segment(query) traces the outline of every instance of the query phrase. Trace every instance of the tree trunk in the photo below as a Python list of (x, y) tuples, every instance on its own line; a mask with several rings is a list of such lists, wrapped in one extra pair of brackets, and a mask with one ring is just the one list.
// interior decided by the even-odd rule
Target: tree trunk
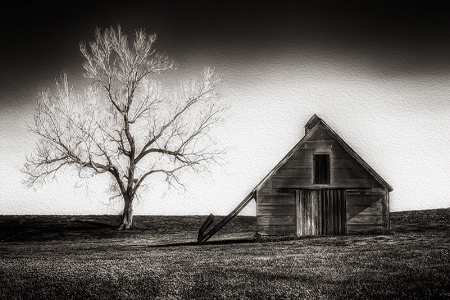
[(125, 201), (124, 210), (122, 216), (122, 220), (120, 226), (119, 225), (119, 230), (127, 230), (131, 228), (133, 220), (133, 198), (124, 196), (124, 203)]

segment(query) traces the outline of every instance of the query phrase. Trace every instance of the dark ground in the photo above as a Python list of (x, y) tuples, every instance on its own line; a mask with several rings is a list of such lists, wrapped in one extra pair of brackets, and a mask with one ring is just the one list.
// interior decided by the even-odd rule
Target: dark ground
[(136, 216), (136, 229), (125, 232), (115, 230), (120, 220), (115, 216), (0, 216), (0, 299), (256, 299), (430, 299), (450, 299), (450, 209), (391, 213), (391, 233), (294, 239), (290, 237), (255, 241), (255, 218), (238, 216), (205, 245), (196, 245), (197, 231), (207, 216)]
[[(196, 241), (199, 228), (201, 227), (207, 216), (135, 216), (132, 230), (126, 231), (118, 231), (117, 229), (121, 219), (117, 216), (105, 215), (83, 216), (46, 216), (29, 215), (25, 216), (0, 216), (0, 242), (63, 241), (78, 241), (94, 239), (131, 238), (167, 235), (172, 236), (183, 235), (179, 242)], [(236, 237), (242, 236), (242, 233), (256, 232), (255, 217), (243, 216), (238, 216), (231, 222), (224, 227), (216, 236), (228, 236), (232, 233), (236, 233)], [(220, 221), (223, 216), (216, 216), (213, 225)], [(250, 233), (249, 238), (254, 236)], [(175, 238), (172, 242), (177, 242)]]

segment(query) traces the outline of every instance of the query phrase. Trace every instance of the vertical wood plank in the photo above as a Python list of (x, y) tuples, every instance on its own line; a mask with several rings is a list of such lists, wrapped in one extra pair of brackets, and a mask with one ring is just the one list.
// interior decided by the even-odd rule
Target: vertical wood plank
[(338, 204), (339, 210), (339, 234), (342, 235), (344, 234), (344, 229), (343, 231), (344, 225), (343, 219), (342, 217), (344, 214), (344, 212), (342, 208), (342, 190), (339, 190), (338, 192), (338, 196), (339, 206)]
[(311, 195), (310, 193), (309, 205), (309, 209), (308, 211), (309, 215), (309, 235), (313, 235), (313, 204), (315, 191), (312, 191)]
[(317, 235), (321, 235), (323, 234), (322, 231), (322, 195), (320, 191), (318, 191), (317, 208)]
[(307, 191), (304, 191), (302, 198), (301, 196), (302, 208), (302, 235), (306, 235), (307, 233), (307, 211), (306, 213), (307, 208), (306, 204), (306, 200), (308, 196)]
[(327, 234), (326, 226), (327, 222), (327, 206), (324, 194), (322, 190), (320, 193), (322, 198), (322, 234), (325, 235)]
[(329, 203), (329, 213), (328, 211), (329, 217), (329, 224), (328, 234), (332, 235), (333, 233), (333, 220), (334, 216), (333, 207), (332, 190), (327, 190), (327, 196)]
[(335, 215), (334, 204), (333, 191), (331, 190), (329, 190), (330, 206), (331, 206), (330, 209), (331, 220), (330, 229), (330, 234), (334, 235), (334, 229)]
[(312, 209), (313, 221), (313, 235), (317, 235), (317, 204), (319, 196), (319, 195), (318, 191), (315, 191), (314, 196)]
[(308, 197), (304, 199), (307, 201), (305, 201), (306, 221), (306, 235), (311, 235), (310, 229), (311, 230), (310, 226), (311, 224), (311, 215), (310, 211), (311, 207), (311, 193), (308, 193)]
[(327, 216), (326, 205), (326, 198), (324, 192), (325, 191), (321, 191), (322, 197), (322, 234), (326, 235), (326, 220)]
[(326, 224), (325, 234), (328, 235), (329, 233), (329, 217), (330, 219), (329, 212), (329, 199), (327, 193), (327, 191), (324, 191), (324, 197), (326, 201), (326, 207), (325, 209), (326, 213), (325, 226)]
[(329, 190), (328, 197), (329, 195), (330, 201), (330, 206), (331, 204), (330, 211), (331, 219), (330, 230), (330, 234), (334, 235), (335, 229), (335, 210), (334, 199), (333, 194), (334, 190)]
[(307, 211), (306, 200), (308, 196), (308, 195), (307, 191), (305, 191), (302, 198), (302, 218), (303, 216), (302, 225), (302, 234), (305, 235), (307, 234)]
[(339, 235), (342, 235), (343, 233), (343, 215), (342, 198), (342, 190), (338, 190), (337, 196), (338, 200), (339, 219)]
[(299, 230), (300, 226), (299, 221), (300, 223), (299, 214), (299, 195), (300, 191), (298, 190), (296, 190), (295, 193), (295, 199), (296, 203), (295, 205), (296, 213), (296, 234), (298, 237), (300, 233)]
[(344, 190), (342, 190), (342, 194), (343, 216), (343, 234), (347, 234), (347, 206), (346, 195), (346, 191)]
[(328, 198), (326, 196), (326, 192), (324, 189), (322, 192), (323, 198), (324, 208), (324, 212), (323, 223), (324, 231), (323, 229), (325, 235), (329, 234), (328, 233), (328, 213)]
[(307, 211), (308, 217), (307, 215), (308, 221), (308, 230), (307, 234), (310, 235), (312, 234), (312, 210), (311, 212), (312, 205), (313, 193), (309, 193), (309, 195), (307, 203), (307, 207), (308, 207)]
[(342, 204), (342, 213), (343, 211), (342, 218), (342, 223), (343, 229), (342, 234), (346, 235), (345, 234), (347, 233), (346, 228), (346, 219), (347, 221), (346, 216), (346, 192), (347, 191), (343, 190), (341, 192), (342, 201), (341, 206)]
[(327, 234), (332, 234), (333, 215), (332, 210), (332, 202), (330, 198), (330, 191), (328, 190), (326, 191), (328, 202), (328, 213), (329, 217), (327, 227)]
[(335, 190), (331, 190), (330, 193), (331, 203), (332, 209), (331, 207), (331, 212), (333, 216), (333, 220), (332, 227), (333, 235), (336, 234), (336, 197), (335, 199), (334, 194)]
[(336, 205), (335, 190), (330, 190), (330, 196), (332, 203), (332, 213), (333, 217), (332, 228), (332, 234), (335, 235), (336, 233), (336, 221), (337, 217), (336, 210)]
[(339, 204), (339, 190), (334, 190), (334, 206), (336, 210), (336, 227), (334, 231), (337, 235), (338, 235), (341, 229), (340, 219), (341, 211), (341, 207)]
[(303, 197), (303, 191), (296, 191), (299, 193), (298, 204), (298, 229), (299, 235), (303, 235), (303, 215), (302, 217), (303, 211), (302, 199)]
[(336, 197), (337, 195), (337, 200), (338, 218), (338, 234), (341, 235), (342, 233), (342, 216), (341, 199), (341, 190), (337, 190)]
[(312, 208), (314, 197), (315, 192), (313, 191), (311, 191), (308, 203), (308, 216), (309, 220), (308, 225), (308, 231), (309, 229), (308, 235), (313, 235), (313, 215)]
[(300, 196), (301, 210), (301, 235), (305, 235), (305, 206), (304, 204), (305, 200), (304, 200), (306, 196), (306, 191), (302, 191), (301, 198)]
[(327, 233), (327, 220), (328, 216), (327, 207), (327, 199), (325, 193), (325, 191), (322, 191), (323, 203), (323, 221), (322, 219), (323, 225), (323, 234), (326, 235)]
[(318, 195), (318, 191), (313, 191), (313, 196), (311, 199), (311, 234), (315, 236), (316, 234), (317, 236), (317, 207)]
[(323, 202), (323, 234), (326, 235), (327, 233), (327, 220), (328, 216), (327, 207), (327, 200), (326, 196), (325, 191), (322, 192)]

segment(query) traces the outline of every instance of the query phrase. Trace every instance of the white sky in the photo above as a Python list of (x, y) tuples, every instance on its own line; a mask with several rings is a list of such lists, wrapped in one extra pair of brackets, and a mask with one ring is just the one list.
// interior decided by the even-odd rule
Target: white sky
[[(257, 61), (244, 66), (218, 58), (218, 64), (213, 65), (214, 55), (204, 60), (192, 56), (189, 61), (180, 65), (179, 77), (200, 74), (202, 65), (212, 65), (225, 78), (221, 93), (232, 105), (225, 123), (213, 133), (221, 144), (228, 148), (224, 164), (213, 168), (211, 174), (185, 179), (187, 191), (174, 190), (164, 193), (159, 182), (152, 183), (154, 190), (147, 192), (135, 206), (135, 214), (179, 215), (208, 214), (224, 215), (229, 213), (285, 154), (303, 137), (303, 126), (314, 112), (323, 119), (367, 162), (395, 189), (391, 194), (391, 211), (426, 209), (450, 207), (450, 153), (449, 149), (450, 117), (450, 75), (443, 74), (416, 77), (400, 76), (378, 76), (364, 66), (326, 60), (276, 58), (266, 64)], [(18, 107), (4, 107), (0, 111), (0, 214), (117, 214), (122, 208), (120, 203), (112, 204), (108, 202), (107, 186), (100, 178), (90, 180), (88, 189), (85, 182), (76, 178), (76, 173), (63, 173), (57, 180), (35, 191), (20, 184), (23, 176), (19, 171), (37, 138), (27, 131), (26, 124), (32, 124), (33, 108), (31, 104), (23, 104)], [(255, 206), (253, 201), (241, 214), (255, 215)]]

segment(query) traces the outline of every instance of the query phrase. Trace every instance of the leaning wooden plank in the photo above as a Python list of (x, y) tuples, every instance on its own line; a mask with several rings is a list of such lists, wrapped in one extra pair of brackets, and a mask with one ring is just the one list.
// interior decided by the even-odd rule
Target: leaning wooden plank
[(212, 214), (210, 214), (205, 221), (199, 230), (197, 241), (198, 239), (198, 243), (199, 241), (200, 243), (203, 238), (205, 232), (213, 222), (214, 218), (214, 215)]
[(197, 241), (200, 243), (204, 243), (209, 239), (222, 228), (238, 214), (254, 197), (254, 195), (252, 191), (232, 212), (207, 232), (203, 235), (201, 241)]

